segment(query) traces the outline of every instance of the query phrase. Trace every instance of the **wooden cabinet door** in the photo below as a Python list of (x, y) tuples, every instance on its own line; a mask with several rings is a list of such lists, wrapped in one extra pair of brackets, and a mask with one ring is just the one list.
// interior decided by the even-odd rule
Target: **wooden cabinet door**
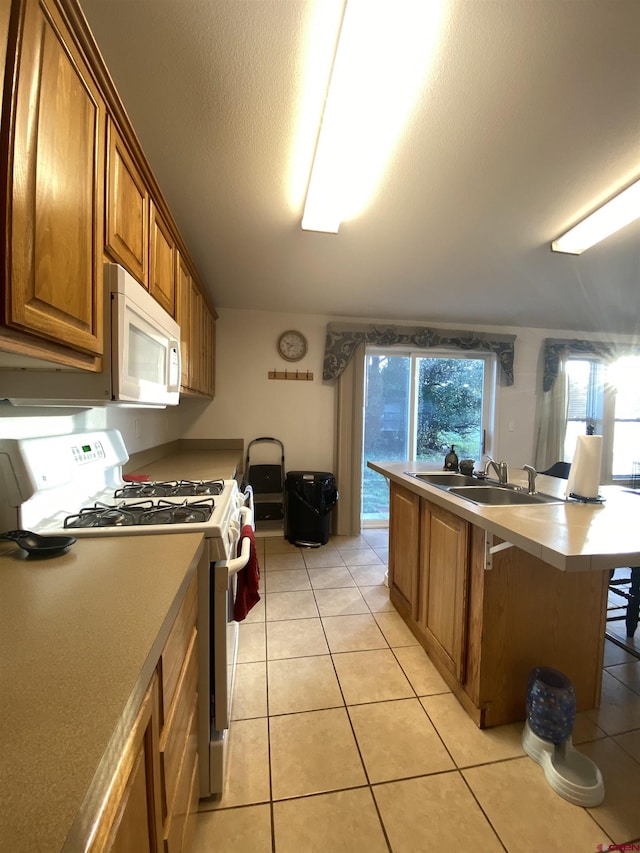
[(215, 388), (215, 318), (207, 305), (191, 271), (179, 252), (176, 252), (178, 260), (176, 278), (177, 284), (176, 317), (181, 329), (181, 347), (182, 365), (181, 386), (186, 390), (213, 397)]
[(106, 248), (110, 255), (146, 287), (148, 282), (149, 197), (143, 178), (113, 122), (108, 122), (108, 172), (106, 234)]
[(45, 0), (25, 0), (23, 29), (15, 99), (9, 193), (9, 220), (7, 293), (4, 306), (4, 324), (97, 356), (103, 352), (103, 239), (106, 109), (98, 88), (57, 9)]
[(157, 674), (155, 674), (141, 704), (129, 736), (126, 740), (113, 782), (100, 814), (100, 818), (92, 837), (89, 853), (158, 853), (162, 848), (162, 821), (160, 803), (159, 712), (159, 687)]
[(154, 204), (152, 202), (151, 207), (150, 235), (149, 291), (152, 295), (173, 318), (175, 314), (175, 243), (172, 233)]
[(204, 300), (195, 282), (192, 279), (191, 286), (191, 307), (190, 340), (191, 361), (190, 366), (190, 389), (197, 391), (201, 391), (203, 359), (202, 355), (203, 341), (203, 322)]
[[(9, 23), (11, 7), (11, 2), (4, 2), (0, 3), (0, 81), (4, 81), (5, 75), (5, 71), (9, 34)], [(0, 116), (2, 111), (4, 87), (0, 87)]]
[(125, 794), (120, 822), (110, 849), (111, 853), (151, 853), (152, 849), (149, 834), (149, 813), (147, 780), (145, 768), (145, 749), (143, 744), (138, 752)]
[(392, 482), (390, 486), (389, 559), (389, 586), (401, 596), (409, 614), (415, 619), (417, 617), (419, 553), (419, 516), (420, 500), (419, 496)]
[(213, 398), (215, 395), (215, 375), (216, 353), (216, 319), (210, 311), (207, 311), (207, 343), (205, 351), (207, 362), (207, 376), (206, 393)]
[(465, 675), (469, 570), (469, 524), (453, 514), (423, 500), (421, 518), (421, 581), (419, 623), (425, 634), (429, 645), (448, 669), (462, 682)]
[(201, 391), (207, 395), (213, 397), (214, 393), (215, 346), (215, 320), (208, 307), (203, 300), (203, 336), (202, 359), (203, 357)]
[(180, 327), (181, 359), (181, 387), (187, 389), (191, 388), (191, 368), (192, 355), (191, 328), (192, 296), (193, 280), (189, 269), (181, 254), (177, 252), (177, 263), (176, 282), (177, 288), (176, 311), (176, 320)]

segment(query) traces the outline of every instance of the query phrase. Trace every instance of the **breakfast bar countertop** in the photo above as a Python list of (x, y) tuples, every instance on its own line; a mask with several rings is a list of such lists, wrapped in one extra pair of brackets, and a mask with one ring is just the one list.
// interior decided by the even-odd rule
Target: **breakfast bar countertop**
[(0, 847), (15, 853), (39, 851), (75, 851), (82, 849), (113, 774), (124, 740), (149, 683), (202, 549), (201, 533), (141, 536), (82, 538), (61, 555), (35, 560), (14, 543), (0, 542), (0, 739), (3, 806), (0, 821)]
[[(368, 467), (417, 494), (542, 560), (558, 569), (566, 571), (604, 570), (624, 566), (640, 565), (640, 527), (637, 522), (640, 511), (640, 494), (617, 486), (601, 486), (599, 491), (604, 500), (602, 504), (590, 504), (563, 500), (567, 481), (543, 475), (537, 477), (537, 491), (558, 497), (558, 503), (517, 506), (482, 506), (410, 476), (407, 472), (442, 472), (442, 467), (432, 463), (404, 461), (368, 461)], [(510, 482), (526, 487), (528, 474), (522, 469), (513, 468), (510, 472)]]

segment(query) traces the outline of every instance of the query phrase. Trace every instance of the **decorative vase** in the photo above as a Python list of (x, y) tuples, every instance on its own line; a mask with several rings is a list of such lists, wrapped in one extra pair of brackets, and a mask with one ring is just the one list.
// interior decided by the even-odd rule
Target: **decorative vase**
[(550, 667), (536, 667), (530, 673), (528, 685), (526, 707), (529, 726), (536, 735), (544, 740), (557, 745), (565, 742), (571, 737), (575, 720), (576, 706), (575, 692), (572, 683), (566, 675)]

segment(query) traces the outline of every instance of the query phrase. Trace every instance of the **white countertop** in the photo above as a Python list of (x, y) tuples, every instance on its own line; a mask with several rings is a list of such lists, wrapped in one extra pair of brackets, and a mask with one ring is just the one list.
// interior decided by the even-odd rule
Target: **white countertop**
[[(432, 463), (368, 461), (370, 468), (476, 525), (561, 570), (575, 571), (611, 569), (616, 567), (640, 565), (640, 494), (615, 486), (600, 486), (600, 494), (605, 499), (603, 504), (587, 504), (574, 501), (520, 506), (481, 506), (412, 477), (404, 472), (441, 472), (442, 468)], [(537, 490), (563, 499), (567, 481), (538, 474)], [(523, 469), (510, 469), (510, 483), (527, 486), (527, 474)]]

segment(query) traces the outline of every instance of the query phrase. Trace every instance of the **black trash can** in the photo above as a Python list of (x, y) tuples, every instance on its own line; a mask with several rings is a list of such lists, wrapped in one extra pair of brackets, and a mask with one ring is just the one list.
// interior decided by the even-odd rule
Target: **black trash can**
[(330, 515), (338, 499), (336, 484), (333, 474), (325, 472), (301, 471), (291, 471), (286, 474), (285, 485), (285, 537), (293, 544), (310, 547), (318, 547), (327, 543), (329, 537)]

